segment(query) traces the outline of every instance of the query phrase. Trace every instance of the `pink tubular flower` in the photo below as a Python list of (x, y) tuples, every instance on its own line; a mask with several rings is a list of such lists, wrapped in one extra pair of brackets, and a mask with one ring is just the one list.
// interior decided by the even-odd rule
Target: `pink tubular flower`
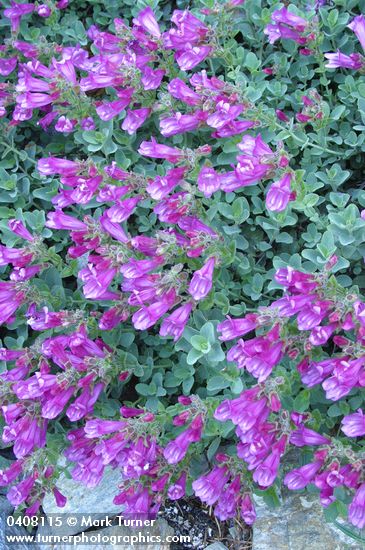
[(308, 24), (307, 20), (299, 16), (298, 16), (291, 12), (289, 12), (287, 8), (284, 7), (279, 10), (275, 10), (272, 14), (272, 20), (278, 23), (287, 24), (285, 25), (291, 26), (297, 30), (301, 30), (305, 28)]
[(81, 167), (79, 163), (65, 159), (61, 159), (54, 157), (49, 157), (47, 158), (43, 158), (38, 161), (38, 171), (43, 175), (48, 175), (59, 174), (63, 176), (73, 176), (77, 175)]
[(356, 492), (354, 497), (349, 507), (349, 511), (348, 516), (350, 522), (361, 530), (365, 527), (365, 483), (362, 483)]
[(217, 331), (221, 333), (221, 336), (218, 338), (222, 341), (227, 341), (244, 335), (253, 330), (257, 327), (258, 323), (258, 318), (256, 314), (249, 314), (243, 318), (239, 319), (233, 319), (229, 317), (224, 321), (217, 325)]
[(364, 51), (365, 51), (365, 19), (364, 15), (360, 15), (360, 16), (355, 17), (348, 26), (355, 34), (357, 37)]
[(247, 494), (245, 494), (241, 501), (240, 509), (240, 513), (242, 518), (245, 522), (247, 525), (251, 525), (255, 522), (256, 518), (256, 513), (251, 497)]
[(186, 45), (186, 49), (178, 51), (175, 55), (175, 58), (181, 70), (186, 71), (191, 70), (203, 61), (209, 56), (212, 51), (212, 47), (203, 45), (201, 46), (194, 46), (188, 43)]
[[(324, 54), (328, 61), (326, 65), (327, 68), (346, 68), (358, 70), (364, 67), (364, 59), (359, 53), (355, 53), (347, 55), (338, 50), (337, 52)], [(365, 17), (361, 15), (354, 18), (348, 26), (356, 35), (364, 51), (365, 51)]]
[(220, 177), (218, 173), (212, 167), (204, 166), (199, 173), (197, 180), (199, 190), (203, 193), (205, 197), (209, 198), (215, 192), (220, 189)]
[(148, 117), (151, 111), (151, 108), (139, 108), (141, 109), (127, 110), (127, 114), (121, 126), (123, 130), (125, 130), (128, 134), (132, 135), (145, 121)]
[(298, 447), (306, 446), (306, 445), (310, 446), (317, 445), (326, 445), (330, 444), (330, 440), (315, 431), (305, 427), (301, 425), (298, 429), (291, 433), (289, 441), (292, 444)]
[(359, 410), (355, 413), (344, 417), (341, 423), (342, 425), (341, 430), (349, 437), (357, 437), (365, 435), (365, 417), (364, 413), (362, 409), (357, 409)]
[(193, 91), (185, 82), (178, 78), (175, 78), (170, 81), (168, 85), (168, 91), (174, 98), (178, 99), (184, 103), (191, 106), (198, 105), (201, 101), (200, 95)]
[(173, 116), (165, 117), (160, 119), (160, 131), (163, 136), (168, 137), (186, 132), (195, 130), (200, 125), (202, 120), (206, 117), (204, 112), (200, 111), (193, 114), (182, 114), (179, 112), (173, 114)]
[(143, 70), (143, 74), (141, 78), (141, 82), (143, 85), (144, 90), (152, 90), (157, 89), (160, 85), (164, 75), (165, 75), (165, 70), (159, 69), (154, 70), (147, 66)]
[(169, 499), (172, 500), (177, 500), (181, 498), (185, 495), (186, 489), (186, 481), (187, 475), (184, 471), (179, 478), (174, 484), (169, 487), (167, 494)]
[(171, 314), (163, 320), (160, 330), (160, 336), (166, 336), (170, 335), (174, 337), (174, 343), (181, 337), (192, 310), (192, 303), (186, 303), (178, 308)]
[(140, 196), (136, 196), (125, 200), (119, 201), (110, 208), (106, 210), (107, 215), (109, 219), (113, 222), (120, 223), (128, 219), (133, 212), (141, 198)]
[(316, 461), (316, 462), (308, 464), (300, 468), (293, 470), (286, 475), (284, 479), (284, 484), (291, 490), (299, 490), (305, 488), (308, 484), (312, 482), (313, 478), (323, 465), (322, 461)]
[(63, 229), (73, 231), (85, 231), (87, 228), (86, 224), (77, 219), (73, 217), (63, 213), (63, 211), (59, 209), (54, 212), (49, 212), (47, 216), (48, 219), (46, 223), (46, 226), (53, 229)]
[(350, 54), (352, 55), (347, 55), (343, 53), (338, 50), (337, 52), (333, 53), (327, 53), (323, 55), (329, 60), (325, 67), (330, 69), (337, 68), (346, 68), (355, 70), (359, 70), (363, 65), (363, 63), (360, 55), (356, 53)]
[(271, 185), (267, 194), (266, 199), (266, 205), (268, 210), (278, 212), (285, 210), (288, 204), (291, 199), (291, 183), (292, 175), (289, 173), (284, 175), (281, 179)]
[(38, 5), (36, 10), (38, 15), (41, 17), (48, 18), (51, 14), (52, 13), (51, 9), (48, 5), (44, 4), (39, 4), (41, 5)]
[(122, 112), (129, 104), (134, 91), (134, 89), (132, 88), (128, 90), (124, 90), (123, 96), (126, 96), (122, 99), (119, 99), (108, 103), (104, 103), (96, 107), (96, 111), (101, 120), (108, 121), (112, 119)]
[(160, 38), (161, 34), (158, 23), (152, 10), (150, 7), (147, 7), (139, 13), (137, 17), (132, 20), (134, 24), (141, 27), (147, 32), (156, 38)]
[(18, 61), (16, 56), (9, 58), (0, 58), (0, 75), (3, 76), (7, 76), (11, 73), (12, 73), (16, 66)]
[(11, 3), (11, 7), (4, 10), (4, 16), (9, 19), (10, 19), (11, 23), (11, 29), (14, 33), (19, 29), (20, 23), (22, 16), (26, 15), (33, 12), (35, 8), (35, 4), (25, 3), (23, 4), (12, 1)]
[(174, 440), (170, 441), (164, 450), (163, 453), (166, 460), (169, 464), (176, 464), (182, 460), (185, 456), (191, 443), (199, 441), (201, 437), (202, 433), (203, 425), (203, 421), (201, 415), (198, 415), (192, 422), (188, 428), (177, 436)]
[(268, 455), (265, 459), (255, 470), (253, 477), (254, 481), (258, 483), (262, 487), (267, 487), (271, 486), (274, 482), (277, 476), (280, 463), (280, 455), (276, 450)]
[(165, 176), (158, 176), (147, 185), (146, 190), (152, 198), (159, 201), (164, 198), (178, 185), (183, 181), (183, 178), (186, 171), (186, 167), (179, 167), (168, 170)]
[(13, 506), (18, 506), (24, 502), (25, 502), (29, 495), (35, 483), (35, 477), (30, 476), (25, 479), (16, 485), (11, 488), (7, 494), (8, 499)]
[(141, 155), (150, 157), (155, 158), (160, 158), (168, 160), (169, 162), (176, 163), (183, 159), (184, 155), (183, 151), (179, 149), (167, 146), (162, 144), (158, 144), (154, 138), (152, 137), (150, 142), (144, 140), (140, 145), (138, 151)]
[(8, 222), (8, 226), (11, 231), (16, 235), (27, 241), (32, 242), (34, 241), (34, 238), (31, 233), (27, 230), (25, 226), (20, 220), (14, 219), (10, 219)]
[(211, 472), (195, 480), (192, 485), (195, 495), (200, 498), (201, 501), (210, 506), (218, 500), (222, 492), (225, 485), (229, 479), (229, 476), (226, 467), (221, 467), (215, 466)]
[(17, 283), (12, 281), (6, 282), (0, 281), (0, 325), (5, 323), (14, 320), (13, 316), (17, 310), (24, 301), (26, 296), (25, 292), (17, 288)]
[(67, 498), (56, 488), (58, 487), (54, 487), (52, 491), (56, 502), (56, 505), (61, 508), (65, 506), (67, 502)]
[(220, 496), (218, 502), (215, 507), (214, 513), (217, 518), (222, 521), (235, 517), (236, 513), (236, 510), (240, 496), (240, 477), (236, 476), (227, 486), (223, 492)]
[(138, 330), (145, 330), (150, 327), (154, 325), (173, 305), (175, 300), (175, 293), (176, 292), (172, 291), (161, 300), (156, 302), (149, 306), (143, 307), (136, 312), (132, 317), (133, 326)]
[(279, 10), (274, 11), (271, 16), (273, 23), (266, 26), (264, 33), (269, 36), (269, 41), (272, 45), (279, 39), (291, 39), (302, 45), (306, 44), (308, 38), (302, 34), (306, 31), (308, 24), (307, 20), (288, 11), (288, 10), (285, 6)]
[(194, 272), (194, 274), (190, 282), (188, 292), (195, 300), (199, 301), (206, 297), (210, 291), (212, 287), (212, 282), (215, 265), (215, 257), (210, 257), (201, 269)]

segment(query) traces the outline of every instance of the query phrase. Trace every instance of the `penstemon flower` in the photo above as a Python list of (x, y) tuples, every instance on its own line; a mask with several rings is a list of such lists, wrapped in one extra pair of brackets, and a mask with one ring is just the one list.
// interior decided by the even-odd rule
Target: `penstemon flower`
[[(14, 211), (4, 206), (4, 217), (17, 216), (1, 226), (5, 245), (0, 245), (0, 323), (10, 330), (0, 351), (0, 388), (3, 444), (12, 448), (16, 460), (0, 473), (0, 486), (8, 486), (8, 501), (30, 516), (39, 513), (45, 493), (51, 493), (58, 507), (65, 507), (67, 498), (57, 486), (61, 468), (56, 459), (61, 453), (72, 479), (91, 488), (98, 486), (107, 467), (120, 472), (119, 492), (113, 500), (129, 516), (155, 517), (166, 499), (177, 500), (193, 494), (222, 521), (240, 518), (250, 526), (256, 519), (254, 495), (269, 488), (274, 495), (282, 482), (291, 490), (302, 490), (313, 483), (325, 508), (345, 498), (350, 523), (359, 528), (365, 527), (363, 436), (365, 432), (361, 393), (365, 385), (365, 302), (356, 287), (341, 286), (359, 267), (338, 280), (330, 273), (335, 264), (342, 271), (347, 253), (361, 254), (361, 242), (350, 241), (362, 232), (365, 213), (339, 206), (348, 196), (361, 202), (361, 188), (338, 195), (336, 187), (347, 179), (341, 164), (327, 166), (344, 143), (358, 155), (362, 144), (353, 137), (360, 127), (343, 121), (355, 99), (361, 111), (361, 89), (352, 78), (338, 84), (344, 108), (336, 109), (336, 93), (324, 76), (323, 37), (336, 36), (336, 9), (326, 17), (326, 2), (315, 2), (301, 16), (286, 7), (273, 10), (265, 31), (269, 42), (259, 54), (234, 49), (236, 26), (243, 16), (250, 29), (250, 6), (241, 0), (231, 0), (197, 11), (175, 9), (167, 25), (149, 6), (136, 14), (130, 24), (118, 18), (103, 28), (91, 24), (78, 45), (49, 42), (52, 28), (69, 24), (56, 11), (67, 7), (67, 0), (52, 3), (11, 3), (4, 11), (13, 35), (0, 46), (0, 104), (5, 152), (1, 176), (3, 201), (14, 201)], [(327, 68), (343, 67), (363, 71), (362, 54), (326, 53)], [(29, 19), (49, 18), (46, 31), (35, 44), (21, 40)], [(25, 190), (32, 179), (44, 187), (29, 195), (29, 206), (52, 204), (45, 220), (25, 207)], [(296, 73), (304, 79), (292, 98), (299, 108), (290, 120), (285, 90), (297, 82)], [(360, 14), (348, 25), (365, 48), (364, 17)], [(325, 197), (311, 192), (331, 183), (328, 230), (325, 219)], [(263, 57), (279, 39), (299, 44), (300, 64), (295, 58), (296, 45), (283, 42), (283, 52)], [(289, 471), (284, 456), (295, 448), (305, 460)], [(286, 248), (296, 230), (309, 245), (301, 255), (296, 243)], [(244, 303), (232, 305), (232, 296), (243, 292)], [(276, 274), (264, 254), (270, 246)], [(312, 74), (317, 75), (313, 88), (306, 84)], [(324, 263), (322, 272), (304, 272)], [(280, 285), (284, 296), (270, 298)], [(20, 151), (21, 135), (30, 142)], [(316, 156), (325, 168), (317, 173)], [(254, 307), (259, 295), (266, 305)], [(336, 246), (340, 257), (328, 256)], [(209, 464), (201, 459), (208, 449)], [(227, 345), (226, 359), (219, 344)], [(282, 223), (291, 228), (280, 233)], [(359, 171), (358, 160), (350, 168)]]
[[(329, 61), (326, 65), (327, 68), (346, 68), (356, 70), (361, 70), (364, 66), (364, 59), (362, 55), (357, 53), (354, 53), (347, 55), (338, 50), (336, 53), (325, 53), (325, 58)], [(365, 51), (365, 19), (363, 15), (361, 15), (354, 18), (348, 26), (356, 35), (364, 51)]]

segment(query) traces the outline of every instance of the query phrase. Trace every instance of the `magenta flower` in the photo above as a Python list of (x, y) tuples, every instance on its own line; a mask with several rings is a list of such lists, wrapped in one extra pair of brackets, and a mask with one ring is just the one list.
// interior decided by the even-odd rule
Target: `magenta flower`
[(364, 15), (360, 15), (360, 16), (355, 17), (348, 26), (356, 35), (364, 51), (365, 51), (365, 19)]
[(88, 420), (85, 424), (84, 429), (86, 438), (93, 438), (101, 436), (106, 434), (110, 434), (124, 429), (127, 424), (123, 421), (110, 420), (98, 419)]
[(266, 199), (266, 205), (268, 210), (278, 212), (284, 211), (292, 197), (291, 189), (291, 185), (292, 175), (289, 173), (287, 173), (279, 180), (271, 185), (267, 194)]
[(308, 25), (307, 20), (288, 11), (288, 9), (284, 7), (279, 10), (275, 10), (271, 16), (273, 23), (266, 26), (264, 33), (269, 36), (269, 41), (272, 45), (279, 39), (291, 39), (302, 45), (306, 44), (307, 38), (304, 34)]
[(356, 492), (354, 497), (349, 507), (349, 511), (348, 516), (350, 522), (361, 530), (365, 527), (365, 483), (362, 483)]
[(277, 476), (280, 463), (280, 454), (275, 451), (268, 455), (265, 459), (255, 470), (253, 477), (254, 481), (262, 487), (267, 487), (271, 486), (274, 482)]
[(206, 297), (210, 291), (212, 287), (212, 280), (214, 271), (215, 263), (215, 257), (210, 257), (201, 269), (194, 272), (194, 274), (190, 282), (188, 292), (195, 300), (199, 301)]
[(186, 483), (187, 473), (183, 472), (175, 483), (169, 487), (167, 494), (169, 499), (172, 500), (177, 500), (181, 498), (185, 495), (186, 489)]
[(310, 483), (311, 483), (315, 475), (319, 471), (323, 464), (321, 461), (316, 461), (316, 462), (308, 464), (302, 467), (293, 470), (286, 475), (284, 479), (284, 484), (291, 490), (299, 490), (304, 488)]
[(151, 305), (140, 309), (132, 316), (132, 320), (134, 327), (138, 330), (145, 330), (150, 327), (154, 325), (173, 305), (175, 301), (175, 292), (173, 291), (165, 296), (163, 300), (157, 301)]
[(181, 70), (186, 71), (191, 70), (203, 61), (209, 56), (213, 49), (209, 46), (201, 45), (203, 46), (194, 46), (189, 43), (187, 43), (184, 50), (178, 51), (175, 55), (175, 59)]
[(186, 167), (179, 167), (168, 170), (165, 176), (158, 176), (153, 180), (148, 183), (146, 190), (152, 198), (159, 201), (168, 195), (177, 185), (181, 184), (186, 171)]
[(229, 475), (226, 467), (221, 467), (215, 466), (210, 473), (200, 477), (193, 482), (192, 485), (195, 495), (200, 498), (201, 501), (210, 506), (218, 500), (222, 492), (224, 487), (229, 479)]
[(165, 70), (159, 69), (154, 70), (147, 66), (143, 68), (143, 73), (141, 78), (141, 82), (145, 90), (153, 90), (158, 89), (160, 85), (164, 75), (165, 75)]
[(8, 226), (11, 231), (16, 235), (27, 241), (32, 242), (34, 241), (34, 238), (31, 233), (27, 230), (25, 226), (20, 220), (14, 219), (10, 219), (8, 222)]
[(142, 27), (144, 30), (156, 38), (160, 38), (161, 34), (158, 23), (152, 10), (150, 7), (147, 7), (139, 13), (137, 17), (133, 19), (134, 25)]
[(160, 329), (160, 336), (166, 336), (170, 335), (174, 337), (174, 342), (176, 342), (181, 336), (184, 330), (186, 324), (189, 319), (192, 308), (192, 303), (186, 303), (178, 308), (171, 314), (163, 320)]
[(48, 5), (44, 4), (39, 4), (36, 9), (37, 13), (40, 17), (48, 18), (51, 14), (52, 13), (51, 9)]
[(53, 229), (61, 229), (73, 231), (85, 231), (87, 228), (86, 224), (75, 218), (66, 214), (64, 214), (62, 210), (59, 209), (54, 212), (49, 212), (47, 215), (48, 220), (46, 222), (46, 226)]
[(33, 12), (35, 8), (35, 4), (26, 3), (22, 4), (16, 2), (12, 0), (11, 7), (4, 10), (4, 16), (9, 19), (10, 19), (11, 23), (11, 29), (14, 33), (19, 29), (21, 18), (25, 15)]
[(53, 419), (57, 417), (63, 410), (69, 400), (75, 392), (75, 387), (71, 386), (71, 387), (61, 390), (61, 388), (56, 395), (48, 397), (46, 402), (43, 404), (41, 412), (43, 418), (49, 419)]
[(57, 97), (59, 93), (52, 94), (48, 94), (37, 92), (32, 93), (30, 92), (24, 92), (26, 93), (20, 94), (16, 97), (16, 101), (19, 107), (23, 109), (37, 109), (43, 107), (52, 103)]
[(360, 54), (355, 53), (348, 55), (343, 53), (338, 50), (337, 52), (333, 53), (327, 53), (323, 55), (329, 60), (325, 67), (329, 68), (347, 68), (355, 70), (359, 70), (363, 66), (363, 62)]
[(326, 445), (330, 444), (330, 440), (315, 431), (305, 427), (302, 425), (296, 430), (291, 433), (289, 441), (294, 445), (298, 447), (306, 446), (306, 445), (310, 446), (319, 445)]
[(229, 484), (228, 484), (223, 492), (220, 496), (218, 502), (215, 507), (214, 513), (217, 518), (222, 521), (235, 517), (237, 505), (240, 497), (240, 477), (236, 475), (236, 478)]
[(291, 12), (289, 12), (287, 8), (284, 7), (279, 10), (275, 10), (272, 14), (272, 20), (276, 22), (276, 23), (280, 23), (285, 24), (294, 28), (297, 30), (301, 30), (305, 29), (308, 24), (307, 20), (299, 16), (298, 16)]
[(52, 491), (55, 499), (56, 505), (61, 508), (65, 506), (67, 502), (67, 498), (59, 491), (57, 487), (54, 487)]
[(198, 185), (199, 190), (203, 193), (205, 197), (209, 198), (215, 192), (220, 189), (220, 177), (218, 173), (213, 168), (208, 166), (204, 166), (201, 170), (199, 174), (197, 179)]
[(218, 338), (222, 341), (227, 341), (244, 335), (253, 330), (257, 327), (258, 323), (258, 319), (256, 314), (249, 314), (242, 318), (238, 319), (233, 319), (229, 317), (224, 321), (217, 325), (217, 331), (221, 333), (221, 336)]
[(73, 119), (74, 120), (71, 120), (64, 116), (61, 116), (57, 121), (55, 125), (55, 130), (65, 134), (70, 133), (73, 131), (76, 125), (77, 121)]
[(141, 155), (150, 157), (155, 158), (160, 158), (165, 159), (173, 163), (176, 163), (183, 159), (184, 153), (179, 149), (167, 146), (162, 144), (158, 144), (154, 138), (152, 137), (150, 142), (146, 141), (142, 142), (138, 150)]
[(128, 219), (135, 209), (138, 203), (141, 199), (140, 195), (121, 201), (119, 201), (110, 208), (105, 211), (109, 219), (113, 222), (120, 223)]
[(8, 322), (12, 322), (14, 314), (16, 311), (25, 300), (26, 296), (26, 293), (18, 287), (16, 282), (6, 282), (0, 281), (0, 325)]
[(341, 423), (342, 425), (341, 430), (349, 437), (357, 437), (365, 435), (365, 417), (364, 413), (361, 408), (355, 413), (351, 414), (344, 417)]
[(256, 512), (251, 497), (247, 494), (246, 493), (242, 499), (240, 507), (240, 513), (242, 518), (245, 522), (247, 525), (251, 525), (255, 522), (256, 518)]
[(127, 110), (127, 114), (121, 126), (127, 133), (131, 135), (136, 132), (139, 127), (142, 126), (145, 121), (148, 117), (151, 111), (151, 108), (139, 108), (141, 109)]
[(101, 226), (103, 230), (117, 240), (123, 243), (129, 242), (129, 238), (123, 229), (118, 223), (111, 221), (106, 212), (104, 212), (99, 220)]
[(201, 415), (200, 415), (195, 418), (187, 429), (181, 433), (173, 440), (169, 442), (163, 452), (164, 457), (169, 464), (176, 464), (181, 461), (185, 457), (191, 443), (199, 441), (202, 435), (203, 423)]
[(12, 73), (16, 66), (18, 61), (16, 56), (9, 58), (0, 58), (0, 75), (3, 76), (7, 76)]
[[(337, 52), (324, 54), (329, 61), (326, 65), (327, 68), (347, 68), (355, 70), (361, 69), (364, 65), (364, 59), (360, 54), (356, 53), (346, 55), (338, 50)], [(364, 51), (365, 51), (365, 17), (361, 15), (354, 18), (348, 26), (356, 35)]]
[(11, 488), (7, 494), (8, 499), (13, 506), (18, 506), (26, 501), (35, 483), (35, 477), (30, 476), (25, 479), (16, 485)]
[(202, 101), (200, 95), (191, 89), (185, 82), (178, 78), (175, 78), (170, 81), (168, 85), (168, 91), (174, 98), (178, 99), (188, 105), (193, 106), (198, 105)]
[(54, 157), (49, 157), (47, 158), (43, 158), (38, 161), (38, 171), (43, 175), (50, 175), (59, 174), (63, 176), (76, 176), (78, 173), (81, 167), (79, 163), (65, 159), (61, 159)]
[(104, 103), (96, 107), (96, 111), (99, 117), (104, 121), (108, 121), (112, 119), (122, 112), (129, 104), (132, 96), (134, 92), (134, 88), (128, 90), (124, 90), (123, 94), (124, 96), (123, 98), (108, 103)]
[(168, 137), (186, 132), (195, 130), (201, 123), (204, 118), (207, 118), (203, 111), (198, 111), (193, 114), (182, 114), (178, 112), (173, 114), (173, 116), (167, 117), (160, 119), (160, 131), (163, 136)]

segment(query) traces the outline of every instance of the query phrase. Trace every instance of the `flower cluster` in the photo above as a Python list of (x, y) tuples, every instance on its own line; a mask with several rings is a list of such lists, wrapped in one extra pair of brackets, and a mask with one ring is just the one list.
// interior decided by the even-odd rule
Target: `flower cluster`
[[(363, 344), (364, 330), (363, 312), (365, 305), (356, 294), (346, 292), (330, 274), (330, 269), (336, 264), (337, 258), (333, 257), (328, 263), (326, 270), (319, 275), (308, 274), (289, 268), (280, 268), (274, 277), (285, 289), (284, 297), (274, 301), (271, 305), (241, 319), (227, 319), (218, 326), (223, 341), (233, 340), (257, 330), (259, 335), (249, 339), (241, 339), (228, 351), (227, 359), (236, 363), (239, 368), (245, 368), (259, 383), (242, 393), (238, 399), (222, 401), (215, 413), (215, 418), (223, 422), (229, 420), (237, 427), (236, 433), (241, 442), (237, 445), (237, 453), (248, 465), (248, 470), (254, 470), (253, 479), (263, 488), (271, 486), (279, 474), (280, 458), (287, 451), (290, 444), (298, 447), (307, 446), (321, 446), (314, 454), (314, 462), (294, 470), (285, 476), (284, 483), (291, 489), (302, 489), (312, 482), (320, 489), (320, 500), (324, 507), (335, 501), (334, 489), (341, 486), (356, 492), (349, 510), (349, 521), (359, 528), (365, 527), (365, 507), (361, 496), (364, 491), (364, 472), (365, 460), (362, 453), (353, 451), (350, 446), (318, 433), (304, 425), (309, 419), (308, 415), (295, 412), (290, 413), (281, 407), (280, 387), (284, 382), (283, 377), (270, 378), (286, 355), (292, 361), (297, 361), (296, 367), (304, 386), (311, 388), (321, 383), (327, 399), (337, 401), (346, 396), (354, 389), (365, 385), (365, 356)], [(342, 432), (350, 437), (359, 437), (365, 434), (364, 413), (360, 408), (356, 413), (345, 416), (342, 421)], [(342, 351), (318, 362), (315, 358), (320, 346), (328, 347), (331, 340), (335, 349)]]
[[(114, 503), (130, 516), (155, 516), (166, 501), (196, 495), (221, 521), (239, 519), (250, 525), (255, 521), (254, 495), (276, 490), (280, 479), (291, 490), (301, 490), (313, 483), (324, 507), (332, 506), (343, 493), (348, 503), (348, 520), (359, 529), (365, 526), (365, 456), (360, 440), (365, 434), (365, 416), (361, 394), (365, 385), (365, 303), (357, 288), (343, 288), (331, 273), (338, 259), (322, 247), (327, 263), (322, 271), (309, 273), (287, 266), (298, 264), (287, 255), (274, 277), (274, 284), (285, 288), (282, 297), (256, 308), (254, 291), (242, 310), (248, 315), (221, 319), (220, 303), (234, 316), (230, 301), (241, 286), (240, 271), (257, 269), (250, 292), (267, 269), (259, 263), (275, 239), (254, 243), (250, 265), (245, 269), (246, 231), (258, 235), (253, 216), (266, 212), (255, 221), (267, 233), (282, 223), (307, 228), (294, 210), (310, 212), (315, 186), (313, 172), (307, 185), (286, 141), (318, 152), (334, 154), (320, 131), (341, 118), (341, 107), (332, 119), (325, 95), (328, 82), (322, 75), (314, 85), (299, 88), (302, 105), (290, 121), (279, 102), (272, 110), (257, 99), (262, 92), (249, 88), (247, 75), (234, 79), (229, 41), (233, 23), (244, 5), (243, 0), (229, 0), (199, 11), (174, 9), (168, 28), (148, 6), (128, 23), (116, 17), (107, 29), (91, 24), (81, 45), (55, 44), (44, 38), (34, 42), (20, 40), (27, 17), (37, 14), (52, 23), (69, 2), (14, 3), (2, 13), (11, 23), (11, 37), (0, 46), (0, 115), (8, 133), (43, 136), (56, 135), (60, 142), (33, 158), (16, 149), (16, 139), (6, 152), (35, 163), (32, 177), (40, 183), (36, 198), (42, 201), (51, 183), (51, 208), (39, 222), (7, 207), (8, 225), (2, 224), (6, 245), (0, 245), (0, 324), (13, 331), (21, 327), (18, 339), (5, 336), (0, 358), (7, 366), (0, 374), (2, 441), (13, 449), (16, 460), (0, 473), (0, 486), (9, 486), (8, 500), (31, 516), (39, 512), (45, 493), (53, 493), (58, 507), (67, 504), (58, 479), (66, 466), (73, 480), (94, 489), (100, 482), (107, 467), (120, 471), (120, 485)], [(312, 57), (319, 65), (317, 73), (340, 67), (363, 71), (364, 56), (339, 52), (323, 54), (320, 24), (322, 0), (306, 18), (287, 8), (274, 9), (265, 31), (271, 45), (282, 39), (298, 43), (303, 65)], [(260, 69), (261, 59), (241, 46), (242, 62), (263, 89), (278, 97), (284, 90), (271, 81), (280, 65)], [(142, 366), (126, 349), (134, 338), (148, 343)], [(305, 447), (304, 466), (287, 468), (290, 449)], [(361, 14), (348, 25), (365, 49), (364, 18)], [(172, 348), (177, 369), (166, 374), (165, 387), (157, 386)], [(337, 215), (347, 238), (365, 218), (365, 210), (352, 226)], [(318, 134), (316, 143), (302, 137), (310, 124)], [(238, 227), (245, 200), (248, 205), (245, 230)], [(215, 338), (215, 327), (228, 348), (226, 357)], [(330, 406), (336, 422), (321, 423)], [(202, 364), (194, 371), (191, 353), (196, 351)], [(320, 411), (310, 407), (312, 395), (319, 395)], [(58, 288), (60, 279), (72, 280), (69, 288)], [(191, 459), (208, 455), (197, 469)], [(291, 235), (283, 232), (281, 243), (290, 242)], [(166, 339), (156, 352), (158, 335)], [(338, 145), (344, 140), (333, 135), (329, 138)], [(220, 210), (234, 225), (221, 220)], [(23, 169), (24, 187), (29, 174)], [(340, 199), (332, 193), (333, 206)]]

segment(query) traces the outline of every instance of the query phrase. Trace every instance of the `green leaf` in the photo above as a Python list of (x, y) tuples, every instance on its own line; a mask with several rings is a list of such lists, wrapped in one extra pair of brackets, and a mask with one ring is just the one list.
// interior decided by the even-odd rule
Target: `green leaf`
[(206, 337), (200, 334), (192, 337), (190, 341), (191, 345), (195, 348), (194, 349), (204, 354), (208, 353), (210, 351), (211, 347), (210, 343)]
[(310, 391), (307, 389), (303, 389), (305, 390), (300, 391), (298, 395), (295, 397), (293, 407), (294, 410), (300, 412), (304, 412), (308, 409), (310, 401)]
[(219, 375), (215, 376), (211, 377), (213, 378), (208, 379), (207, 386), (207, 390), (211, 392), (217, 392), (228, 387), (229, 387), (230, 383), (228, 380)]

